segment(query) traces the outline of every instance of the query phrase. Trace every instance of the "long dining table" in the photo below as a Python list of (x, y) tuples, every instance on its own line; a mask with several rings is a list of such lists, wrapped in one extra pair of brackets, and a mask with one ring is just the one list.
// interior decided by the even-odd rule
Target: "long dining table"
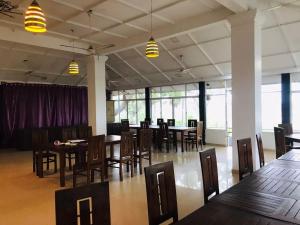
[[(169, 131), (174, 132), (176, 133), (174, 134), (180, 133), (181, 139), (181, 151), (184, 152), (184, 134), (188, 132), (189, 131), (194, 131), (198, 128), (194, 127), (178, 126), (168, 126)], [(138, 130), (141, 129), (140, 125), (130, 125), (130, 129)], [(159, 126), (157, 125), (150, 125), (149, 128), (155, 131), (159, 130)], [(176, 140), (175, 138), (176, 146), (176, 150), (177, 148), (177, 138)], [(177, 135), (175, 135), (175, 137), (176, 139)]]
[(210, 199), (209, 203), (174, 224), (175, 225), (283, 225), (300, 224), (300, 151), (292, 150), (278, 159), (273, 161), (246, 178), (236, 185), (230, 188), (224, 192)]
[[(83, 151), (87, 151), (87, 145), (86, 145), (79, 143), (78, 144), (68, 145), (62, 144), (64, 145), (51, 145), (51, 151), (55, 152), (59, 154), (59, 165), (60, 181), (60, 185), (61, 187), (65, 187), (66, 161), (66, 154), (71, 153), (79, 153)], [(113, 150), (114, 150), (113, 146), (117, 144), (120, 144), (121, 140), (121, 136), (117, 135), (107, 135), (105, 138), (105, 142), (106, 146), (110, 146), (110, 158), (113, 154)]]

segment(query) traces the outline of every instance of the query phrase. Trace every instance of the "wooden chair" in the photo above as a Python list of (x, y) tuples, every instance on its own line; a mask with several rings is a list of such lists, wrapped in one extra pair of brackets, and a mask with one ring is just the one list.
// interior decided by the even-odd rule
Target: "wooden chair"
[(121, 123), (121, 131), (124, 132), (128, 132), (130, 129), (129, 121), (127, 120), (122, 120)]
[[(69, 140), (77, 139), (77, 132), (75, 127), (67, 127), (69, 128), (64, 128), (61, 130), (62, 134), (61, 137), (62, 135), (62, 140), (63, 142), (67, 142)], [(66, 159), (68, 163), (69, 170), (72, 170), (72, 162), (73, 158), (75, 161), (75, 154), (69, 153), (67, 154), (66, 155)]]
[(175, 126), (175, 119), (168, 119), (167, 122), (168, 126)]
[(160, 152), (162, 149), (162, 147), (163, 143), (166, 143), (167, 152), (169, 152), (171, 138), (170, 137), (169, 129), (168, 128), (168, 124), (166, 123), (162, 123), (159, 125), (158, 136), (157, 134), (158, 138), (157, 136), (158, 141), (158, 145)]
[(213, 148), (205, 150), (199, 152), (202, 172), (203, 181), (204, 199), (205, 204), (208, 203), (208, 197), (215, 193), (217, 195), (219, 194), (218, 173), (217, 166), (216, 153), (214, 148)]
[(284, 124), (278, 124), (278, 127), (283, 128), (285, 133), (285, 135), (293, 134), (293, 127), (291, 123), (286, 123)]
[[(195, 119), (189, 119), (188, 122), (188, 127), (197, 127), (197, 120)], [(191, 133), (193, 135), (197, 132), (195, 131), (189, 131), (184, 135), (186, 136), (190, 136)]]
[(145, 118), (144, 121), (149, 123), (150, 126), (152, 123), (152, 122), (151, 118)]
[(169, 219), (173, 218), (173, 222), (178, 221), (178, 214), (176, 194), (176, 188), (175, 184), (174, 173), (173, 162), (166, 162), (150, 166), (144, 169), (145, 171), (146, 189), (147, 195), (148, 215), (149, 225), (158, 225)]
[(260, 164), (260, 168), (264, 166), (265, 165), (264, 154), (263, 144), (261, 134), (256, 134), (257, 145), (258, 147), (259, 158)]
[(252, 174), (253, 172), (253, 168), (252, 151), (251, 138), (247, 138), (243, 139), (237, 140), (238, 153), (239, 165), (239, 180), (241, 180), (247, 176)]
[(49, 150), (48, 131), (45, 129), (36, 129), (32, 131), (32, 135), (33, 165), (33, 171), (37, 173), (37, 174), (40, 178), (44, 177), (43, 169), (43, 165), (46, 164), (47, 171), (48, 169), (49, 171), (50, 163), (54, 163), (54, 171), (56, 174), (57, 170), (57, 157), (55, 153), (51, 153)]
[(152, 163), (152, 156), (151, 152), (152, 144), (152, 130), (150, 129), (141, 129), (139, 132), (139, 144), (137, 152), (136, 150), (134, 156), (138, 161), (139, 162), (140, 174), (142, 174), (142, 160), (144, 159), (149, 160), (149, 165), (153, 164)]
[(164, 123), (164, 119), (162, 118), (158, 118), (157, 121), (157, 125), (161, 125), (159, 124)]
[(143, 129), (148, 129), (149, 127), (149, 122), (147, 121), (140, 121), (140, 128)]
[(122, 132), (121, 135), (120, 152), (119, 156), (113, 156), (107, 160), (111, 162), (109, 165), (109, 166), (114, 167), (115, 164), (119, 164), (119, 172), (120, 180), (123, 181), (123, 164), (126, 164), (127, 166), (127, 172), (129, 172), (129, 166), (130, 164), (131, 176), (132, 178), (134, 174), (134, 159), (133, 150), (134, 146), (133, 141), (133, 137), (131, 132)]
[[(173, 146), (177, 146), (177, 141), (176, 132), (174, 131), (169, 131), (170, 137), (172, 141), (173, 139)], [(176, 123), (175, 119), (168, 119), (167, 122), (168, 126), (175, 126), (175, 121)]]
[(75, 188), (77, 181), (77, 177), (78, 175), (82, 175), (87, 176), (87, 183), (90, 184), (90, 182), (94, 182), (94, 172), (96, 171), (100, 172), (102, 182), (104, 181), (105, 173), (106, 148), (105, 141), (105, 135), (99, 135), (97, 136), (92, 136), (88, 138), (88, 140), (87, 163), (85, 160), (85, 154), (83, 155), (77, 155), (76, 162), (73, 167), (73, 185)]
[(196, 133), (189, 133), (185, 138), (186, 145), (186, 149), (188, 149), (187, 146), (189, 143), (189, 147), (191, 143), (192, 145), (192, 150), (194, 147), (195, 144), (198, 151), (198, 147), (199, 143), (202, 151), (203, 147), (203, 142), (202, 138), (203, 128), (203, 121), (201, 121), (197, 123)]
[(92, 127), (90, 126), (81, 126), (77, 127), (77, 138), (82, 139), (87, 139), (92, 136)]
[(103, 183), (97, 183), (75, 188), (59, 190), (55, 192), (55, 201), (56, 221), (56, 225), (73, 225), (77, 224), (84, 225), (111, 225), (110, 209), (109, 186), (108, 181)]
[(286, 151), (285, 136), (284, 128), (276, 127), (274, 127), (275, 144), (276, 152), (276, 159), (280, 157), (285, 154), (287, 150)]

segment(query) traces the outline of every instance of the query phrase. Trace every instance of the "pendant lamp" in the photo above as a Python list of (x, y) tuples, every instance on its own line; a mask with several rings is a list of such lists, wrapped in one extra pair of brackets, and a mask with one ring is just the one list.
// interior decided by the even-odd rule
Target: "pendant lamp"
[(151, 36), (148, 42), (147, 43), (146, 49), (145, 51), (146, 57), (151, 58), (155, 58), (159, 56), (159, 51), (158, 46), (155, 40), (152, 35), (152, 10), (153, 12), (152, 7), (152, 0), (151, 1), (151, 10), (150, 14), (151, 20)]
[(36, 0), (33, 0), (33, 1), (29, 7), (28, 8), (25, 14), (25, 18), (24, 22), (25, 30), (29, 32), (38, 33), (42, 33), (47, 31), (46, 24), (46, 19), (44, 14), (42, 10)]

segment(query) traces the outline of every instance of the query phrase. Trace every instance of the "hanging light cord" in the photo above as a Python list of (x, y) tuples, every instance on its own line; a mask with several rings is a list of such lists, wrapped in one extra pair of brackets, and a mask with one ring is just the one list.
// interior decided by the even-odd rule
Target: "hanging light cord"
[(152, 19), (152, 14), (153, 10), (152, 5), (152, 0), (151, 1), (151, 7), (150, 16), (151, 20), (150, 18), (151, 22), (151, 31), (150, 29), (151, 33), (151, 37), (152, 35), (152, 28), (153, 24)]

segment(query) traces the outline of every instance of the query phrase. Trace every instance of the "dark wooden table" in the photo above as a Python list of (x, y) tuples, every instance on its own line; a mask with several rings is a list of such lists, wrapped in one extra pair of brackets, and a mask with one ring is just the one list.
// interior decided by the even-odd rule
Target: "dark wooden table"
[(277, 225), (300, 224), (300, 157), (298, 151), (291, 151), (279, 159), (274, 161), (257, 171), (247, 178), (218, 196), (212, 198), (208, 204), (174, 224), (179, 225)]
[[(65, 187), (65, 179), (66, 159), (66, 154), (71, 153), (79, 153), (83, 151), (87, 151), (87, 145), (83, 144), (78, 144), (78, 145), (71, 146), (73, 145), (66, 145), (54, 146), (56, 145), (51, 146), (51, 151), (55, 152), (59, 154), (59, 160), (60, 180), (60, 185), (61, 187)], [(113, 152), (113, 147), (115, 144), (119, 144), (121, 141), (121, 136), (117, 135), (109, 135), (105, 137), (105, 142), (107, 146), (110, 146), (110, 157), (112, 156)]]
[(293, 142), (299, 142), (300, 144), (300, 133), (292, 133), (294, 134), (286, 135), (285, 134), (285, 138), (290, 141)]
[[(181, 135), (181, 149), (183, 153), (184, 151), (184, 134), (189, 131), (195, 131), (196, 129), (196, 127), (192, 127), (178, 126), (168, 126), (169, 131), (172, 131), (176, 133), (174, 134), (180, 133)], [(136, 130), (141, 129), (140, 125), (130, 125), (130, 129), (134, 129)], [(159, 128), (159, 126), (157, 125), (150, 125), (149, 128), (153, 130), (158, 130)], [(176, 145), (177, 147), (177, 142)], [(176, 136), (177, 138), (177, 135)]]

